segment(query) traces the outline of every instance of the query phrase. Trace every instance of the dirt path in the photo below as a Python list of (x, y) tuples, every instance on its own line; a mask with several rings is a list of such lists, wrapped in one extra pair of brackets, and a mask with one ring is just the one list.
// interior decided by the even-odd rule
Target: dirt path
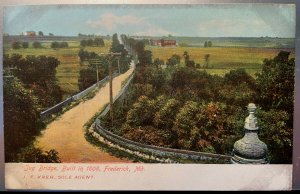
[[(59, 156), (62, 162), (73, 163), (93, 163), (130, 162), (125, 160), (114, 157), (87, 142), (84, 136), (83, 126), (99, 109), (103, 108), (105, 104), (109, 103), (109, 84), (107, 84), (99, 90), (95, 97), (91, 99), (81, 103), (75, 107), (66, 112), (60, 117), (56, 120), (49, 124), (45, 130), (43, 135), (36, 140), (36, 145), (42, 149), (46, 151), (47, 150), (54, 149), (59, 152)], [(132, 73), (133, 69), (132, 68), (125, 73), (113, 79), (113, 94), (115, 97), (121, 88), (121, 83)]]

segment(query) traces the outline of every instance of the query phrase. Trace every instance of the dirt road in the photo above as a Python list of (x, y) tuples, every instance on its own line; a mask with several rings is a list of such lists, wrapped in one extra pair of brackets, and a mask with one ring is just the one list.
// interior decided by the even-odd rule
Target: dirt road
[[(130, 162), (125, 160), (114, 157), (87, 142), (84, 136), (84, 132), (83, 127), (86, 122), (98, 111), (103, 108), (105, 104), (109, 103), (109, 84), (107, 84), (99, 90), (95, 97), (91, 99), (81, 103), (75, 107), (66, 112), (60, 117), (56, 120), (49, 124), (41, 137), (37, 138), (36, 142), (36, 146), (46, 151), (52, 149), (54, 149), (59, 152), (59, 156), (62, 162), (71, 163), (117, 163)], [(121, 83), (132, 73), (133, 69), (131, 68), (125, 73), (120, 75), (113, 80), (113, 94), (115, 97), (121, 88)]]

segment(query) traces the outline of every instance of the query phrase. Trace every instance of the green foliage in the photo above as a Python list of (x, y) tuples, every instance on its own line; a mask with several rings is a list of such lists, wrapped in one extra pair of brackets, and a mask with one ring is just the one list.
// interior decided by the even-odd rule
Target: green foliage
[(80, 46), (84, 47), (89, 46), (104, 47), (105, 45), (104, 40), (101, 38), (94, 38), (96, 39), (92, 39), (82, 40), (80, 42)]
[(85, 50), (81, 48), (78, 54), (79, 58), (80, 58), (80, 62), (87, 61), (88, 61), (93, 58), (99, 58), (99, 57), (95, 52), (91, 52), (85, 51)]
[(135, 100), (134, 101), (138, 99), (140, 96), (144, 95), (150, 97), (150, 98), (155, 96), (155, 91), (152, 85), (150, 84), (145, 84), (135, 83), (137, 84), (133, 84), (130, 89), (130, 95), (131, 99)]
[(212, 47), (212, 42), (210, 41), (207, 42), (207, 47)]
[(32, 43), (33, 48), (42, 48), (42, 46), (40, 42), (36, 41)]
[(188, 43), (186, 43), (182, 42), (184, 43), (179, 43), (179, 46), (182, 47), (187, 47), (188, 45)]
[(172, 57), (167, 60), (166, 65), (170, 67), (175, 66), (179, 64), (180, 64), (180, 56), (175, 54), (173, 55), (172, 56)]
[(159, 59), (160, 58), (156, 58), (153, 62), (153, 64), (156, 68), (160, 68), (164, 65), (164, 61)]
[(293, 135), (293, 130), (287, 124), (289, 119), (289, 115), (286, 111), (282, 111), (273, 109), (266, 111), (260, 109), (257, 113), (258, 122), (260, 129), (260, 134), (259, 136), (261, 140), (267, 144), (269, 152), (269, 158), (272, 163), (287, 163), (287, 164), (292, 162), (292, 153), (293, 147), (292, 143)]
[(224, 79), (224, 84), (235, 85), (243, 84), (244, 83), (248, 85), (249, 85), (250, 88), (255, 89), (256, 87), (255, 83), (255, 79), (247, 73), (245, 69), (243, 69), (239, 68), (241, 69), (231, 70), (229, 73), (225, 74)]
[(250, 102), (256, 102), (257, 96), (257, 91), (256, 86), (255, 79), (246, 72), (245, 69), (237, 69), (235, 70), (231, 70), (229, 73), (225, 74), (222, 85), (219, 90), (219, 100), (220, 100), (227, 103), (228, 104), (233, 103), (237, 106), (244, 107)]
[(194, 60), (190, 60), (190, 57), (187, 51), (184, 51), (183, 57), (184, 57), (186, 67), (193, 68), (195, 68), (195, 64)]
[(21, 47), (21, 43), (17, 41), (18, 42), (13, 42), (12, 44), (12, 48), (15, 49), (20, 49)]
[(141, 52), (139, 56), (138, 54), (138, 59), (141, 65), (143, 66), (152, 64), (152, 52), (148, 50), (144, 50), (146, 51)]
[(210, 54), (206, 54), (204, 57), (205, 64), (205, 68), (208, 68), (209, 64)]
[(22, 47), (25, 49), (29, 47), (29, 43), (27, 42), (22, 42)]
[(41, 149), (33, 147), (34, 146), (29, 146), (25, 148), (21, 150), (21, 151), (18, 155), (17, 153), (17, 158), (15, 162), (37, 163), (60, 163), (61, 161), (59, 158), (58, 153), (56, 150), (52, 149), (48, 151), (44, 152)]
[(265, 110), (276, 109), (282, 110), (287, 112), (291, 115), (288, 123), (292, 128), (294, 105), (293, 107), (294, 97), (294, 81), (295, 59), (293, 58), (289, 59), (289, 52), (282, 51), (273, 59), (266, 59), (263, 64), (262, 71), (257, 77), (257, 86), (259, 90), (259, 103)]
[(131, 58), (128, 54), (128, 53), (125, 49), (123, 44), (120, 44), (117, 33), (116, 35), (115, 33), (112, 38), (112, 45), (110, 51), (116, 53), (121, 53), (121, 55), (119, 56), (114, 56), (112, 62), (113, 67), (114, 69), (118, 69), (120, 66), (120, 72), (122, 73), (126, 72), (129, 68), (131, 60)]
[(142, 128), (138, 127), (134, 127), (127, 129), (124, 134), (124, 137), (131, 140), (145, 144), (159, 146), (166, 146), (168, 143), (167, 138), (163, 135), (162, 135), (161, 131), (151, 126), (145, 126)]
[(204, 46), (205, 47), (212, 47), (212, 42), (210, 41), (205, 41)]
[(212, 100), (217, 93), (213, 90), (215, 89), (214, 84), (214, 80), (215, 80), (214, 76), (210, 75), (204, 71), (195, 71), (195, 70), (191, 68), (179, 67), (181, 68), (176, 68), (174, 72), (172, 74), (169, 83), (172, 89), (173, 89), (174, 95), (175, 97), (184, 101), (191, 100), (197, 100), (201, 99), (209, 101)]
[[(85, 69), (81, 69), (80, 71), (80, 75), (78, 81), (79, 90), (83, 90), (96, 83), (97, 79), (97, 65), (98, 67), (98, 72), (99, 80), (103, 79), (104, 77), (108, 75), (108, 70), (109, 72), (108, 65), (109, 63), (113, 63), (112, 64), (114, 71), (120, 67), (120, 73), (126, 72), (129, 68), (130, 63), (131, 59), (128, 55), (127, 51), (125, 50), (123, 45), (119, 43), (118, 39), (117, 34), (113, 34), (113, 39), (112, 46), (110, 50), (111, 52), (120, 53), (122, 54), (119, 56), (114, 56), (113, 58), (109, 58), (109, 56), (100, 56), (93, 52), (88, 52), (81, 48), (78, 54), (79, 57), (81, 62), (85, 61), (89, 61), (89, 66)], [(103, 41), (102, 39), (96, 38), (94, 42), (99, 42), (96, 44), (100, 44), (101, 40)], [(99, 63), (95, 63), (92, 61), (96, 59), (98, 59)]]
[(125, 122), (131, 126), (151, 125), (152, 124), (155, 112), (155, 105), (154, 100), (150, 100), (147, 96), (143, 96), (139, 97), (137, 102), (133, 104), (133, 105), (132, 109), (128, 111), (127, 116), (127, 122)]
[(55, 49), (60, 48), (68, 48), (68, 43), (66, 42), (55, 42), (57, 41), (51, 43), (51, 48)]
[(96, 71), (94, 69), (88, 68), (86, 69), (84, 69), (80, 70), (80, 76), (78, 82), (79, 90), (81, 91), (87, 88), (96, 83), (97, 79), (96, 75)]
[(61, 101), (62, 97), (62, 92), (60, 88), (57, 84), (57, 81), (55, 77), (57, 66), (61, 63), (57, 59), (53, 57), (39, 56), (33, 56), (29, 55), (25, 58), (22, 58), (22, 55), (14, 54), (10, 57), (6, 56), (4, 60), (4, 67), (15, 67), (14, 75), (18, 77), (24, 85), (25, 88), (31, 90), (34, 95), (38, 97), (38, 102), (41, 107), (49, 107)]
[(178, 146), (184, 149), (190, 149), (192, 148), (191, 135), (196, 136), (195, 131), (199, 130), (195, 127), (197, 122), (196, 117), (196, 115), (199, 111), (199, 107), (198, 103), (191, 101), (187, 101), (182, 108), (181, 107), (176, 117), (176, 118), (173, 129), (176, 134), (178, 138)]
[[(128, 108), (123, 112), (123, 116), (126, 120), (118, 134), (138, 142), (167, 147), (222, 154), (231, 154), (234, 142), (243, 137), (244, 133), (244, 122), (248, 114), (245, 107), (248, 103), (253, 102), (260, 106), (257, 115), (259, 127), (261, 128), (260, 139), (266, 143), (269, 149), (269, 157), (272, 163), (291, 163), (292, 155), (292, 133), (293, 107), (294, 59), (288, 59), (289, 54), (283, 52), (273, 59), (265, 60), (262, 72), (256, 80), (243, 69), (232, 70), (223, 77), (210, 75), (205, 71), (196, 71), (187, 65), (190, 60), (190, 55), (186, 51), (183, 56), (186, 63), (185, 67), (180, 67), (176, 65), (172, 68), (158, 68), (154, 66), (141, 66), (137, 68), (135, 77), (130, 91)], [(155, 64), (159, 63), (157, 58)]]
[(154, 120), (154, 126), (158, 128), (160, 128), (171, 129), (173, 126), (173, 124), (176, 114), (177, 113), (180, 106), (180, 102), (178, 100), (174, 99), (168, 99), (161, 109), (158, 110), (158, 112), (156, 112)]
[(135, 78), (136, 82), (144, 84), (148, 83), (152, 85), (157, 90), (161, 88), (166, 81), (166, 77), (165, 72), (163, 69), (159, 68), (148, 67), (144, 67), (142, 70), (136, 73), (136, 77)]
[(16, 78), (6, 78), (3, 85), (4, 113), (4, 119), (5, 127), (4, 125), (5, 133), (5, 157), (7, 162), (14, 161), (16, 155), (20, 150), (22, 148), (27, 146), (34, 138), (34, 136), (38, 135), (41, 124), (39, 121), (39, 116), (37, 99), (33, 96), (29, 90), (25, 89), (21, 82)]

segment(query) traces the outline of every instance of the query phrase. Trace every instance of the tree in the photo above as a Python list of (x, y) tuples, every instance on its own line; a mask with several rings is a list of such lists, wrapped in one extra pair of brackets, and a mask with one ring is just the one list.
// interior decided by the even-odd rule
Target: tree
[(42, 48), (42, 46), (40, 42), (36, 41), (34, 42), (33, 42), (32, 46), (33, 44), (33, 48)]
[(54, 34), (53, 33), (49, 33), (49, 36), (54, 36)]
[(37, 163), (60, 163), (61, 161), (59, 158), (58, 153), (56, 150), (52, 149), (48, 151), (44, 152), (40, 149), (30, 145), (25, 148), (22, 149), (20, 153), (17, 154), (17, 158), (15, 162)]
[(94, 45), (96, 46), (103, 47), (104, 46), (104, 42), (102, 38), (95, 38), (94, 41)]
[(205, 41), (204, 46), (205, 48), (209, 46), (208, 45), (207, 41)]
[(26, 89), (30, 89), (33, 94), (38, 97), (38, 102), (41, 107), (45, 108), (56, 104), (61, 101), (62, 97), (62, 92), (60, 88), (57, 84), (57, 81), (55, 76), (56, 72), (56, 67), (61, 63), (57, 59), (53, 57), (39, 56), (28, 55), (25, 59), (17, 55), (12, 55), (12, 57), (5, 58), (5, 66), (12, 66), (15, 68), (14, 75), (20, 79)]
[(272, 109), (268, 111), (265, 111), (261, 109), (258, 109), (257, 114), (258, 121), (260, 129), (260, 134), (259, 136), (262, 141), (265, 142), (268, 147), (268, 155), (271, 163), (282, 164), (292, 164), (292, 154), (293, 148), (292, 144), (293, 136), (293, 129), (288, 126), (289, 118), (289, 113), (285, 111)]
[(61, 48), (68, 48), (68, 46), (69, 46), (67, 42), (61, 42)]
[(250, 102), (256, 102), (258, 97), (257, 92), (257, 87), (255, 81), (255, 79), (246, 72), (245, 69), (239, 69), (235, 70), (232, 70), (228, 73), (226, 73), (222, 82), (222, 87), (219, 88), (217, 93), (218, 93), (219, 100), (228, 104), (235, 104), (235, 105), (240, 107), (244, 107)]
[(130, 125), (131, 126), (145, 126), (150, 125), (152, 124), (155, 112), (155, 105), (153, 100), (151, 100), (146, 96), (143, 96), (139, 97), (137, 102), (133, 104), (133, 108), (128, 111), (127, 116), (126, 123)]
[(17, 41), (12, 43), (12, 48), (15, 49), (20, 49), (21, 47), (21, 43)]
[(88, 60), (92, 58), (97, 58), (99, 57), (96, 53), (92, 52), (85, 51), (85, 50), (81, 48), (78, 54), (79, 58), (80, 58), (80, 62), (86, 61), (90, 61)]
[(25, 49), (29, 47), (29, 43), (27, 42), (23, 42), (22, 45), (23, 48)]
[(184, 51), (183, 58), (184, 56), (185, 64), (187, 64), (190, 59), (189, 55), (187, 51)]
[[(121, 53), (121, 56), (114, 56), (112, 61), (113, 65), (113, 67), (118, 68), (120, 67), (120, 71), (123, 72), (127, 71), (129, 68), (131, 60), (131, 58), (128, 54), (128, 53), (125, 49), (123, 44), (120, 44), (117, 33), (116, 35), (115, 33), (112, 38), (112, 45), (110, 49), (111, 52), (120, 53)], [(119, 65), (118, 63), (119, 60)]]
[(232, 134), (232, 129), (230, 128), (227, 120), (229, 116), (228, 113), (229, 111), (226, 104), (221, 103), (217, 102), (208, 102), (210, 103), (200, 105), (198, 114), (197, 114), (195, 119), (196, 121), (196, 128), (199, 130), (194, 131), (194, 134), (191, 134), (191, 139), (195, 147), (194, 149), (202, 151), (206, 150), (209, 147), (213, 148), (212, 152), (216, 151), (218, 153), (225, 153), (228, 146), (224, 146), (227, 142), (227, 137)]
[(41, 31), (39, 31), (38, 34), (40, 36), (44, 36), (43, 32)]
[(94, 39), (88, 39), (87, 42), (87, 46), (93, 46), (94, 41), (92, 40)]
[(80, 43), (80, 45), (84, 47), (87, 46), (87, 40), (81, 40)]
[(235, 85), (239, 85), (243, 83), (247, 84), (251, 89), (255, 90), (257, 86), (256, 85), (255, 80), (252, 76), (247, 73), (245, 69), (241, 68), (234, 70), (230, 70), (230, 72), (225, 74), (224, 79), (224, 84)]
[(207, 69), (209, 65), (210, 54), (207, 54), (204, 56), (205, 66)]
[(95, 70), (91, 68), (86, 68), (88, 69), (84, 69), (80, 70), (80, 74), (78, 82), (79, 90), (81, 91), (87, 88), (96, 83), (97, 79), (96, 75), (96, 71)]
[(60, 47), (59, 43), (55, 41), (56, 42), (52, 42), (51, 44), (51, 48), (54, 48), (55, 49)]
[(204, 45), (205, 49), (207, 47), (212, 47), (212, 42), (210, 41), (205, 41)]
[(257, 86), (259, 90), (259, 103), (263, 108), (265, 110), (276, 109), (285, 111), (289, 113), (289, 120), (288, 125), (292, 128), (293, 123), (294, 99), (294, 79), (295, 59), (293, 58), (289, 59), (290, 53), (285, 51), (281, 51), (277, 56), (272, 59), (265, 59), (263, 65), (261, 73), (257, 75)]
[(34, 136), (38, 134), (41, 123), (39, 121), (39, 116), (38, 105), (36, 97), (31, 94), (30, 90), (27, 90), (20, 81), (20, 80), (15, 77), (11, 78), (4, 79), (3, 90), (4, 103), (4, 107), (5, 139), (5, 156), (6, 162), (13, 162), (16, 158), (16, 154), (23, 148), (29, 145), (34, 138)]
[(152, 64), (152, 52), (148, 50), (146, 50), (142, 52), (139, 54), (139, 61), (142, 66), (148, 65)]
[(178, 139), (177, 141), (177, 145), (181, 148), (186, 149), (190, 149), (194, 146), (192, 144), (191, 134), (198, 130), (196, 127), (197, 120), (196, 119), (196, 115), (199, 111), (199, 107), (197, 102), (192, 101), (187, 101), (182, 108), (181, 108), (176, 116), (174, 125), (173, 130), (175, 133)]
[(186, 66), (191, 68), (195, 68), (195, 64), (194, 60), (188, 60), (186, 64)]
[(159, 128), (168, 129), (172, 129), (174, 120), (179, 108), (180, 108), (180, 103), (178, 100), (174, 99), (168, 99), (160, 109), (156, 112), (154, 120), (154, 125)]
[(207, 47), (212, 47), (212, 42), (210, 41), (207, 42)]
[(164, 61), (159, 59), (160, 58), (156, 58), (153, 63), (153, 65), (157, 68), (161, 68), (162, 65), (164, 65)]
[(173, 54), (172, 57), (167, 60), (166, 65), (169, 66), (177, 66), (175, 65), (180, 64), (180, 56), (176, 54)]

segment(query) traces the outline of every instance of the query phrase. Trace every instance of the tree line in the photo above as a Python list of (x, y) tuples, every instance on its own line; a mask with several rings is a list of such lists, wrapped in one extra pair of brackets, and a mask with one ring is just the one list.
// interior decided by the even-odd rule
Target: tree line
[(80, 42), (80, 46), (84, 47), (88, 46), (92, 46), (103, 47), (105, 46), (104, 40), (101, 38), (94, 38), (96, 39), (81, 40)]
[[(251, 76), (243, 69), (232, 70), (223, 77), (216, 75), (211, 75), (204, 71), (197, 70), (187, 65), (183, 67), (176, 65), (162, 68), (150, 62), (149, 52), (146, 56), (139, 56), (139, 60), (146, 58), (148, 63), (142, 63), (146, 60), (140, 60), (137, 66), (135, 77), (125, 104), (114, 108), (114, 127), (109, 126), (110, 121), (108, 117), (102, 119), (106, 126), (115, 133), (132, 140), (147, 144), (182, 149), (223, 154), (231, 154), (234, 142), (243, 137), (243, 132), (244, 121), (248, 114), (245, 108), (251, 101), (258, 105), (257, 116), (260, 129), (260, 139), (268, 145), (270, 163), (292, 163), (293, 111), (293, 91), (295, 59), (289, 57), (289, 52), (282, 51), (272, 59), (266, 59), (263, 64), (262, 72), (258, 74), (256, 79)], [(146, 54), (140, 46), (139, 54)], [(136, 42), (135, 45), (142, 44)]]
[(58, 48), (68, 48), (69, 47), (68, 42), (55, 42), (57, 41), (51, 43), (51, 48), (57, 49)]
[[(16, 41), (17, 42), (13, 42), (11, 45), (12, 48), (15, 49), (19, 49), (23, 48), (25, 49), (29, 48), (29, 42), (22, 42)], [(32, 43), (32, 47), (35, 48), (42, 48), (42, 46), (40, 42), (36, 41), (35, 41)]]
[(205, 41), (204, 46), (205, 47), (212, 47), (212, 42), (210, 41)]
[[(100, 80), (107, 76), (109, 71), (109, 63), (112, 63), (113, 71), (114, 71), (118, 72), (120, 67), (120, 73), (123, 73), (129, 69), (131, 58), (132, 57), (128, 56), (128, 52), (124, 49), (124, 47), (119, 41), (117, 37), (117, 33), (112, 36), (112, 45), (110, 49), (111, 52), (122, 53), (120, 54), (122, 55), (118, 56), (111, 57), (107, 55), (99, 55), (94, 52), (90, 52), (86, 51), (82, 48), (80, 50), (78, 54), (80, 60), (80, 64), (87, 63), (87, 68), (82, 69), (80, 70), (80, 74), (78, 82), (79, 90), (83, 90), (89, 87), (97, 82), (97, 65), (98, 67), (98, 74), (99, 80)], [(94, 63), (95, 60), (98, 60), (97, 64)]]
[(58, 154), (54, 149), (44, 153), (39, 149), (34, 147), (32, 143), (45, 124), (41, 121), (39, 113), (43, 110), (56, 104), (62, 100), (62, 92), (55, 77), (56, 69), (60, 63), (55, 57), (39, 56), (29, 56), (23, 57), (18, 54), (13, 54), (11, 55), (4, 55), (3, 63), (4, 71), (4, 80), (3, 89), (4, 105), (5, 153), (5, 158), (6, 162), (59, 162)]

